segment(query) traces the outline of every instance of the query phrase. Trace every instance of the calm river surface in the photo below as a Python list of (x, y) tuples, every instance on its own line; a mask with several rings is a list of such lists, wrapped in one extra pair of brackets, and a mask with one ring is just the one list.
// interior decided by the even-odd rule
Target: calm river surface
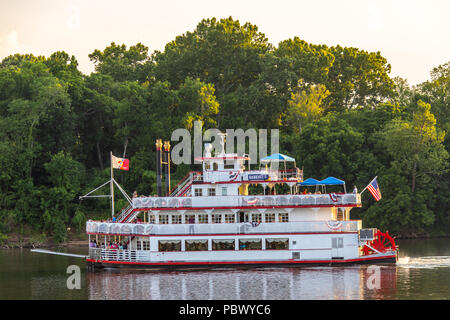
[[(135, 299), (169, 300), (176, 299), (250, 300), (335, 299), (358, 300), (362, 299), (405, 300), (415, 299), (450, 300), (450, 239), (433, 239), (429, 240), (397, 240), (400, 247), (399, 261), (397, 265), (384, 265), (377, 269), (369, 265), (340, 267), (277, 268), (263, 269), (234, 269), (182, 272), (157, 272), (110, 270), (95, 272), (87, 271), (83, 259), (37, 253), (31, 253), (29, 249), (0, 250), (0, 300), (11, 299), (91, 299), (95, 300), (110, 299)], [(81, 269), (81, 289), (67, 289), (67, 268), (71, 265), (78, 265)], [(87, 255), (87, 248), (72, 247), (58, 250), (60, 251)]]

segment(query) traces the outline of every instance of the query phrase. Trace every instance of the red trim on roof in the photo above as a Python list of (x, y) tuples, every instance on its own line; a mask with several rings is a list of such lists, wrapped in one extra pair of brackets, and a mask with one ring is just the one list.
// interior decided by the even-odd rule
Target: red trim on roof
[(197, 161), (210, 160), (224, 160), (228, 159), (235, 160), (250, 160), (250, 158), (249, 157), (237, 156), (225, 156), (221, 157), (197, 157), (193, 159)]

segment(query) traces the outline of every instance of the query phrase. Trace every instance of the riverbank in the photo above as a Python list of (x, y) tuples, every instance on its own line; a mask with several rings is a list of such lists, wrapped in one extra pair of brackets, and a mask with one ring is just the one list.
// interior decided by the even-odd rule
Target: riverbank
[(15, 233), (7, 235), (7, 239), (0, 245), (0, 249), (25, 248), (33, 249), (36, 248), (52, 248), (56, 247), (77, 246), (88, 246), (88, 236), (84, 233), (69, 232), (67, 240), (63, 242), (58, 242), (54, 241), (53, 237), (48, 237), (43, 234), (34, 234), (29, 236), (25, 236)]

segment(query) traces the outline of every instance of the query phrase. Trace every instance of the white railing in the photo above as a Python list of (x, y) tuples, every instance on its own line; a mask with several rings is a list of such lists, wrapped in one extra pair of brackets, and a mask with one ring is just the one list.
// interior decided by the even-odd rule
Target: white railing
[(221, 223), (215, 224), (211, 223), (203, 224), (149, 224), (109, 223), (92, 221), (88, 221), (86, 225), (86, 232), (90, 234), (123, 235), (127, 236), (136, 235), (134, 236), (143, 235), (162, 235), (193, 234), (198, 235), (221, 234), (241, 234), (264, 233), (292, 233), (315, 232), (357, 232), (361, 227), (361, 220), (352, 220), (350, 221), (306, 221), (286, 222), (264, 223)]
[(133, 207), (131, 204), (129, 205), (125, 208), (121, 210), (120, 214), (118, 216), (117, 220), (118, 222), (122, 222), (129, 214), (133, 208)]
[(141, 250), (120, 249), (98, 248), (89, 248), (89, 259), (112, 261), (131, 261), (129, 262), (138, 261), (150, 261), (150, 252)]
[[(233, 181), (238, 182), (265, 181), (269, 182), (274, 181), (300, 182), (303, 178), (302, 170), (295, 168), (296, 169), (280, 170), (273, 170), (267, 169), (243, 171), (241, 170), (204, 171), (203, 173), (199, 173), (193, 181), (204, 182), (224, 182)], [(237, 174), (233, 179), (229, 178), (231, 173)]]
[(287, 206), (305, 206), (328, 205), (357, 205), (361, 204), (361, 199), (360, 194), (350, 193), (345, 194), (309, 194), (287, 195), (265, 195), (243, 196), (224, 196), (180, 197), (142, 197), (133, 199), (133, 208), (180, 208), (203, 207), (256, 207)]
[(187, 174), (179, 183), (170, 194), (170, 197), (175, 197), (180, 196), (185, 193), (191, 184), (195, 181), (202, 181), (202, 176), (201, 172), (192, 171)]

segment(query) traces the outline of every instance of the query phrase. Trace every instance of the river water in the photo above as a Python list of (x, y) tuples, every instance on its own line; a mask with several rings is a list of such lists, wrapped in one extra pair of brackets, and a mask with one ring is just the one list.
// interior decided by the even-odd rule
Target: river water
[[(34, 253), (27, 249), (0, 250), (0, 300), (18, 299), (99, 300), (117, 299), (122, 300), (132, 299), (171, 300), (176, 299), (201, 300), (296, 300), (337, 299), (354, 300), (369, 299), (394, 300), (429, 299), (433, 300), (450, 299), (450, 238), (449, 239), (397, 240), (400, 247), (399, 262), (395, 265), (383, 265), (379, 266), (357, 265), (342, 267), (269, 268), (261, 269), (234, 269), (195, 271), (181, 271), (161, 272), (112, 270), (88, 271), (83, 259), (71, 257)], [(77, 283), (68, 279), (73, 271), (67, 272), (70, 265), (80, 266), (80, 288), (68, 289), (68, 282), (72, 284)], [(81, 254), (87, 254), (87, 248), (77, 247), (61, 248), (59, 251)]]

